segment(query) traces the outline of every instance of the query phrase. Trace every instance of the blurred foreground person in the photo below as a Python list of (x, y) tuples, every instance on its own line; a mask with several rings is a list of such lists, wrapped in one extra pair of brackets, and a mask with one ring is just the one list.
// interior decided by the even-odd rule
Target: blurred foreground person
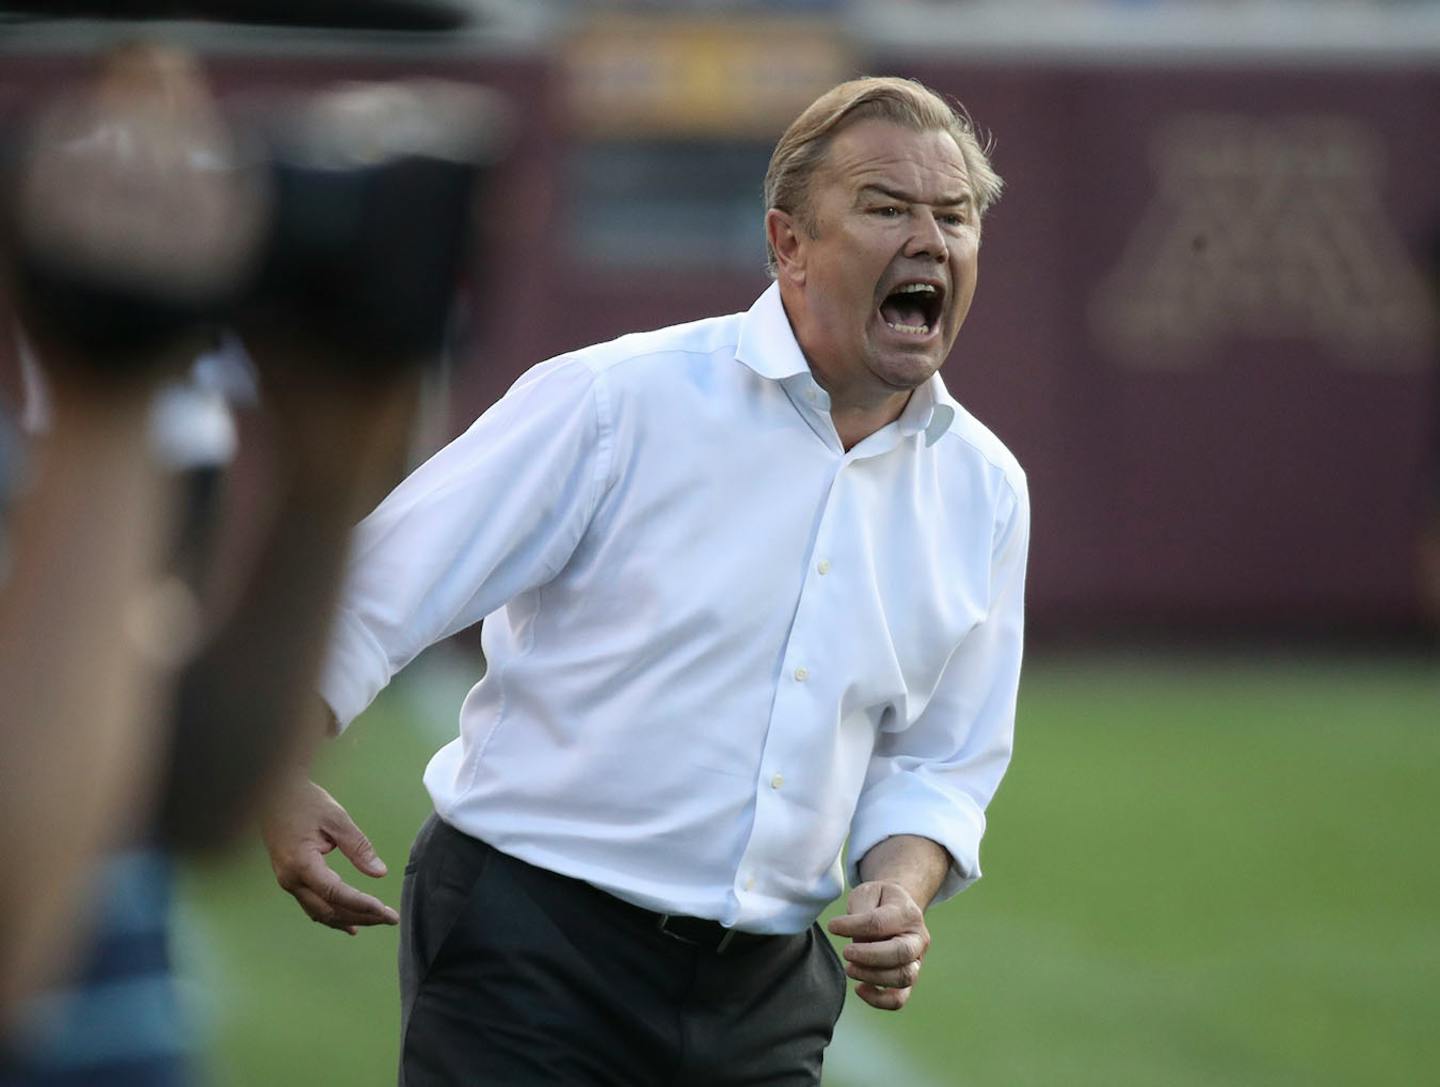
[[(930, 942), (923, 911), (978, 879), (984, 812), (1009, 762), (1019, 669), (1029, 513), (1024, 473), (1003, 445), (949, 396), (938, 374), (972, 303), (983, 215), (1001, 188), (970, 123), (920, 84), (882, 78), (841, 84), (809, 107), (778, 142), (766, 180), (766, 228), (776, 281), (747, 312), (625, 337), (537, 365), (457, 440), (416, 471), (361, 524), (322, 695), (343, 727), (422, 649), (482, 619), (487, 671), (460, 708), (460, 737), (433, 757), (424, 779), (437, 811), (415, 840), (401, 913), (342, 883), (322, 857), (336, 846), (367, 875), (385, 869), (344, 809), (300, 774), (265, 824), (276, 876), (312, 918), (339, 929), (400, 921), (403, 1085), (814, 1085), (851, 976), (867, 1004), (894, 1011), (909, 1000)], [(830, 931), (852, 939), (842, 965), (815, 920), (849, 877), (853, 891)]]
[[(400, 474), (421, 364), (439, 353), (465, 247), (478, 130), (489, 123), (471, 94), (430, 84), (336, 90), (283, 113), (261, 183), (230, 140), (191, 57), (137, 46), (111, 55), (93, 87), (61, 104), (40, 125), (19, 173), (14, 293), (47, 372), (56, 407), (53, 432), (37, 446), (33, 488), (18, 509), (12, 569), (0, 602), (5, 718), (0, 730), (7, 916), (19, 919), (0, 937), (0, 973), (12, 1055), (0, 1084), (175, 1083), (186, 1078), (164, 943), (168, 852), (215, 848), (246, 824), (281, 761), (301, 757), (320, 727), (307, 716), (350, 526)], [(177, 484), (148, 444), (156, 389), (182, 372), (219, 320), (238, 320), (261, 376), (275, 459), (268, 520), (249, 566), (219, 594), (219, 608), (199, 599), (211, 509), (192, 507), (185, 552), (165, 569), (175, 541)], [(96, 938), (74, 985), (17, 1008), (19, 998), (56, 975), (93, 899), (85, 891), (93, 860), (107, 850)], [(328, 200), (322, 231), (311, 225)]]
[(234, 150), (187, 58), (168, 52), (128, 49), (111, 56), (91, 88), (66, 96), (37, 121), (14, 180), (10, 219), (11, 293), (43, 365), (51, 426), (29, 448), (29, 489), (15, 505), (12, 557), (0, 597), (0, 744), (0, 837), (8, 877), (1, 889), (7, 922), (0, 940), (0, 1008), (8, 1017), (18, 996), (54, 976), (93, 905), (87, 892), (91, 864), (102, 850), (144, 833), (165, 748), (164, 709), (167, 693), (195, 632), (194, 598), (164, 570), (176, 511), (172, 483), (150, 448), (151, 395), (182, 372), (200, 345), (194, 329), (204, 311), (232, 292), (259, 251), (262, 200), (257, 190), (229, 168)]
[[(65, 951), (74, 966), (60, 978), (62, 961), (49, 962), (51, 979), (41, 994), (25, 1003), (0, 1058), (0, 1085), (34, 1087), (72, 1083), (165, 1084), (184, 1082), (197, 1035), (171, 971), (172, 861), (149, 826), (153, 796), (142, 796), (122, 824), (134, 828), (110, 838), (97, 863), (88, 866)], [(199, 625), (199, 605), (224, 470), (235, 452), (236, 432), (224, 385), (242, 385), (245, 374), (222, 353), (204, 355), (188, 376), (167, 382), (151, 397), (146, 442), (153, 463), (163, 472), (175, 500), (174, 532), (163, 551), (158, 578), (171, 602), (161, 617), (176, 655), (195, 638)], [(154, 722), (163, 745), (169, 730), (163, 707)]]

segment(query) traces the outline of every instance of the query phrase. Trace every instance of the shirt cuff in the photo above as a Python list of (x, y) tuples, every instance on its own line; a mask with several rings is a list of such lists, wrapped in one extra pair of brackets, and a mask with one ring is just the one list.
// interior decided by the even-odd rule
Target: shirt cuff
[(985, 829), (985, 813), (967, 796), (934, 783), (922, 772), (901, 772), (875, 783), (863, 793), (850, 829), (845, 875), (851, 888), (860, 883), (859, 861), (876, 845), (888, 837), (910, 835), (926, 838), (945, 848), (951, 857), (950, 869), (931, 903), (935, 905), (959, 893), (980, 878), (979, 845)]
[(365, 710), (389, 681), (391, 674), (388, 658), (379, 644), (360, 622), (343, 610), (337, 617), (317, 690), (333, 714), (337, 725), (336, 734), (342, 731)]

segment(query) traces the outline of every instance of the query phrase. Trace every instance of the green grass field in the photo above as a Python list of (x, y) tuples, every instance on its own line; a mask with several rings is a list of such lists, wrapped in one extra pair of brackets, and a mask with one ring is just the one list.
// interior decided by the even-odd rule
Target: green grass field
[[(875, 1078), (864, 1065), (884, 1062), (896, 1084), (1020, 1087), (1424, 1084), (1440, 1069), (1440, 877), (1436, 822), (1440, 814), (1440, 675), (1413, 662), (1348, 659), (1156, 659), (1085, 656), (1036, 659), (1025, 673), (1015, 763), (991, 811), (983, 882), (931, 914), (934, 945), (910, 1008), (898, 1016), (877, 1013), (852, 999), (826, 1083), (849, 1087)], [(397, 1042), (393, 929), (347, 937), (309, 923), (274, 884), (259, 848), (187, 879), (180, 948), (211, 1029), (214, 1076), (220, 1087), (392, 1084)], [(371, 886), (396, 906), (408, 841), (429, 807), (418, 777), (443, 722), (413, 720), (428, 700), (413, 686), (391, 691), (330, 750), (320, 776), (370, 834), (394, 874)]]

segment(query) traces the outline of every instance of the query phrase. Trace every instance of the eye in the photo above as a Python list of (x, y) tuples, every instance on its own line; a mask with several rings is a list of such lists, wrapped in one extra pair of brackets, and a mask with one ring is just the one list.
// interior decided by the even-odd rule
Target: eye
[(896, 218), (902, 214), (902, 209), (894, 205), (883, 205), (871, 208), (871, 213), (883, 218)]
[(967, 221), (966, 214), (955, 212), (945, 213), (940, 216), (941, 222), (948, 226), (955, 227), (964, 226)]

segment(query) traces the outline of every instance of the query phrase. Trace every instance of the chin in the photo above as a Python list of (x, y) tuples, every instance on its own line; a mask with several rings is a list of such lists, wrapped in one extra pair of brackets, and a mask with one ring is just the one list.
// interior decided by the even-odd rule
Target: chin
[(878, 359), (874, 371), (883, 379), (905, 387), (913, 387), (924, 383), (937, 371), (945, 357), (937, 354), (932, 345), (931, 349), (906, 352), (887, 352)]
[(885, 384), (897, 389), (913, 390), (926, 383), (939, 367), (928, 361), (921, 366), (913, 362), (902, 365), (888, 365), (877, 367), (874, 372)]

